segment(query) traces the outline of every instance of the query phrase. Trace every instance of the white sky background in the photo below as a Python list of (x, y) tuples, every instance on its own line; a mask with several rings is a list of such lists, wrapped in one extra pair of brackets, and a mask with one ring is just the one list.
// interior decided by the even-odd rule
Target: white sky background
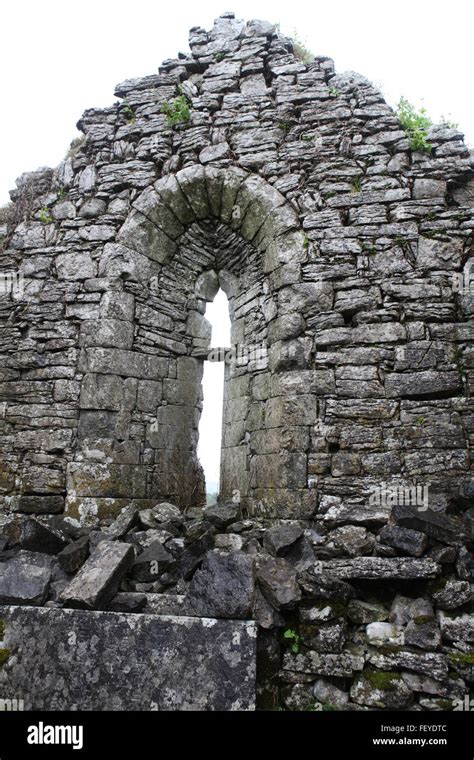
[[(224, 376), (224, 362), (206, 362), (204, 364), (203, 386), (204, 402), (199, 431), (198, 456), (205, 471), (208, 492), (214, 491), (214, 484), (219, 483), (220, 448), (221, 442)], [(219, 289), (213, 302), (207, 305), (205, 316), (212, 325), (211, 347), (230, 347), (231, 343), (230, 329), (231, 329), (227, 296)]]
[[(324, 3), (313, 0), (224, 0), (180, 0), (174, 3), (146, 0), (16, 0), (2, 5), (0, 55), (1, 98), (0, 133), (0, 205), (9, 201), (9, 192), (19, 174), (45, 165), (54, 166), (63, 158), (73, 137), (79, 136), (74, 126), (86, 107), (106, 107), (114, 102), (113, 87), (122, 80), (154, 73), (163, 60), (188, 51), (188, 29), (195, 25), (210, 29), (214, 18), (231, 9), (242, 19), (260, 18), (280, 23), (283, 33), (296, 32), (313, 53), (334, 57), (337, 71), (356, 70), (379, 86), (390, 104), (395, 105), (402, 94), (417, 106), (424, 105), (435, 121), (444, 116), (458, 122), (469, 144), (474, 145), (474, 99), (472, 95), (474, 10), (473, 0), (422, 3), (411, 0), (330, 0)], [(221, 428), (205, 448), (215, 458), (212, 468), (204, 461), (210, 479), (215, 480), (215, 464)], [(212, 380), (209, 387), (216, 389), (220, 382)], [(226, 312), (221, 308), (219, 321)]]

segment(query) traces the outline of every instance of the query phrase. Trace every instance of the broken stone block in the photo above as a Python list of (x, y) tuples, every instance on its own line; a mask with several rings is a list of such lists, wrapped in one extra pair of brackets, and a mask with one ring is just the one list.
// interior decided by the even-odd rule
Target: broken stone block
[(314, 683), (313, 690), (313, 694), (318, 703), (342, 706), (348, 702), (349, 697), (348, 693), (337, 687), (327, 679), (320, 678)]
[(208, 506), (203, 509), (203, 514), (206, 520), (220, 530), (224, 530), (227, 526), (240, 519), (240, 506), (231, 502), (221, 503)]
[(192, 576), (196, 569), (201, 563), (206, 553), (213, 547), (214, 541), (214, 536), (213, 531), (209, 530), (187, 547), (183, 552), (170, 566), (167, 571), (159, 580), (167, 583), (176, 583), (181, 579), (188, 580)]
[(255, 598), (255, 585), (254, 562), (253, 558), (241, 552), (229, 553), (223, 553), (216, 550), (207, 553), (202, 566), (194, 575), (189, 587), (187, 600), (190, 608), (197, 615), (207, 617), (215, 617), (227, 619), (245, 619), (251, 617)]
[(386, 621), (389, 613), (382, 605), (366, 602), (356, 599), (350, 601), (347, 610), (348, 617), (353, 622), (359, 625), (371, 623), (379, 621), (382, 622)]
[(396, 523), (403, 527), (423, 532), (428, 536), (446, 544), (453, 544), (462, 543), (466, 538), (466, 530), (464, 525), (459, 518), (449, 517), (441, 513), (428, 510), (418, 510), (410, 506), (404, 505), (397, 505), (393, 507), (392, 516)]
[(46, 555), (22, 550), (6, 561), (0, 562), (0, 604), (42, 605), (46, 600), (52, 572), (53, 559)]
[(162, 502), (151, 509), (153, 517), (158, 524), (169, 523), (174, 525), (179, 528), (182, 524), (184, 520), (183, 514), (179, 508), (168, 502)]
[(471, 584), (467, 581), (460, 581), (453, 579), (448, 579), (442, 582), (441, 588), (433, 593), (432, 597), (433, 601), (440, 609), (449, 610), (457, 608), (470, 601), (473, 597)]
[(346, 606), (341, 602), (319, 602), (318, 605), (314, 604), (311, 606), (300, 606), (298, 611), (300, 620), (302, 623), (313, 624), (321, 624), (340, 617), (346, 613)]
[(77, 608), (94, 609), (103, 609), (115, 595), (123, 578), (133, 563), (135, 556), (133, 547), (129, 544), (107, 541), (102, 541), (93, 552), (74, 578), (65, 589), (59, 599), (66, 606)]
[(138, 613), (144, 610), (147, 604), (147, 596), (145, 593), (127, 592), (118, 592), (113, 598), (109, 604), (108, 609), (115, 612)]
[(47, 554), (57, 554), (66, 547), (69, 541), (67, 537), (63, 532), (51, 527), (45, 525), (35, 518), (29, 518), (23, 525), (21, 530), (20, 543), (23, 549), (35, 552), (41, 552)]
[[(0, 618), (5, 622), (4, 645), (13, 653), (8, 666), (2, 670), (2, 689), (7, 695), (22, 697), (25, 710), (82, 711), (203, 711), (255, 710), (256, 652), (256, 625), (250, 621), (223, 620), (93, 611), (23, 607), (1, 607)], [(33, 673), (46, 673), (46, 677), (31, 678)]]
[(417, 557), (422, 556), (428, 545), (428, 537), (423, 533), (407, 528), (397, 526), (387, 525), (381, 531), (379, 535), (381, 541), (386, 544), (395, 548), (406, 554)]
[(456, 571), (460, 578), (474, 583), (474, 553), (469, 551), (463, 546), (459, 552), (456, 564)]
[(375, 537), (365, 528), (360, 526), (346, 525), (335, 529), (327, 534), (327, 542), (324, 548), (327, 557), (348, 556), (353, 557), (371, 553), (375, 544)]
[(414, 646), (426, 650), (433, 650), (438, 648), (441, 644), (441, 635), (440, 630), (435, 620), (418, 617), (411, 621), (407, 626), (405, 632), (405, 645)]
[(254, 605), (253, 616), (259, 627), (268, 630), (274, 628), (279, 628), (285, 626), (285, 621), (282, 615), (272, 607), (261, 592), (259, 588), (256, 588), (255, 601)]
[(66, 573), (71, 574), (76, 572), (85, 562), (89, 555), (89, 536), (83, 536), (67, 546), (59, 553), (58, 558), (61, 567)]
[(400, 673), (392, 672), (366, 671), (359, 675), (351, 688), (350, 693), (351, 699), (358, 704), (381, 709), (390, 709), (399, 710), (408, 708), (412, 701), (413, 697), (413, 692), (408, 687), (402, 678)]
[(224, 551), (232, 552), (241, 550), (243, 545), (243, 540), (241, 536), (237, 534), (233, 533), (228, 533), (224, 534), (217, 534), (215, 538), (215, 548)]
[(434, 612), (430, 601), (422, 597), (416, 598), (410, 598), (397, 594), (392, 604), (390, 611), (389, 621), (399, 626), (407, 625), (411, 621), (417, 618), (426, 618), (434, 620)]
[(138, 556), (133, 565), (130, 572), (130, 577), (139, 582), (149, 582), (156, 581), (163, 572), (165, 572), (173, 560), (173, 556), (163, 545), (160, 541), (155, 541)]
[(321, 622), (317, 625), (311, 625), (305, 624), (300, 627), (300, 633), (304, 644), (312, 650), (319, 652), (338, 653), (342, 651), (346, 642), (347, 627), (345, 621), (337, 620), (333, 620), (328, 622)]
[(265, 597), (275, 609), (290, 609), (294, 607), (301, 598), (301, 591), (297, 582), (297, 573), (284, 559), (278, 558), (265, 561), (257, 567), (257, 579)]
[(107, 527), (105, 532), (110, 535), (110, 538), (119, 539), (125, 536), (138, 522), (138, 508), (132, 504), (124, 508), (112, 523), (111, 525)]
[(354, 594), (353, 588), (347, 583), (331, 575), (323, 574), (320, 570), (320, 563), (298, 574), (298, 582), (304, 593), (305, 597), (312, 599), (333, 601), (345, 604)]
[(266, 550), (275, 557), (280, 556), (285, 556), (293, 545), (300, 539), (303, 534), (303, 530), (300, 525), (293, 523), (288, 523), (271, 527), (264, 532), (263, 545)]
[(450, 641), (459, 641), (463, 642), (474, 643), (474, 614), (465, 613), (454, 616), (450, 613), (438, 611), (438, 620), (441, 630), (442, 639)]

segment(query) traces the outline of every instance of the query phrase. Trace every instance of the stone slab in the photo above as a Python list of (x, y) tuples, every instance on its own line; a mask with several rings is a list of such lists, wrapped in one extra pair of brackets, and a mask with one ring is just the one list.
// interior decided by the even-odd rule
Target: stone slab
[(11, 653), (0, 671), (0, 694), (24, 700), (25, 710), (164, 711), (200, 710), (199, 711), (255, 710), (256, 648), (256, 626), (254, 622), (200, 618), (12, 606), (0, 606), (0, 619), (4, 624), (2, 647)]

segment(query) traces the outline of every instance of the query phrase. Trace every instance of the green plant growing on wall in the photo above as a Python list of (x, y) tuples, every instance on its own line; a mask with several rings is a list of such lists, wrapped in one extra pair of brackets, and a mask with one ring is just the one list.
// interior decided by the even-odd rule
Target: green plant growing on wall
[(432, 121), (428, 115), (425, 108), (418, 110), (405, 98), (401, 96), (396, 113), (402, 127), (406, 132), (410, 142), (410, 148), (414, 151), (431, 153), (433, 147), (428, 141), (428, 134), (429, 130), (432, 125)]
[(0, 225), (4, 225), (9, 224), (13, 215), (13, 204), (9, 203), (0, 207)]
[(213, 56), (215, 61), (218, 62), (220, 62), (224, 60), (226, 56), (227, 55), (223, 52), (215, 52)]
[(459, 123), (457, 122), (452, 121), (451, 119), (446, 117), (442, 115), (440, 121), (443, 125), (451, 129), (459, 129)]
[(44, 206), (40, 211), (38, 216), (40, 221), (44, 224), (51, 224), (53, 221), (53, 217), (51, 216), (50, 209), (46, 206)]
[(174, 126), (180, 123), (187, 122), (191, 119), (190, 107), (190, 103), (188, 99), (184, 94), (180, 94), (175, 100), (163, 103), (161, 110), (165, 115), (169, 126)]
[(331, 96), (332, 97), (337, 97), (341, 95), (341, 92), (335, 87), (329, 87), (329, 93)]
[(79, 152), (84, 145), (87, 139), (85, 135), (82, 135), (72, 140), (69, 148), (66, 155), (66, 158), (74, 158)]
[(299, 59), (302, 62), (306, 64), (313, 62), (315, 56), (294, 30), (291, 37), (293, 45), (293, 50), (295, 57)]
[(362, 188), (361, 181), (360, 177), (356, 177), (358, 178), (355, 178), (352, 184), (351, 192), (353, 193), (357, 193), (361, 192)]
[(299, 652), (301, 640), (301, 636), (293, 629), (289, 628), (283, 632), (283, 638), (292, 642), (291, 646), (291, 650), (296, 654)]
[(121, 111), (122, 113), (125, 117), (128, 123), (134, 123), (136, 120), (136, 116), (134, 110), (128, 103), (124, 103), (122, 106)]

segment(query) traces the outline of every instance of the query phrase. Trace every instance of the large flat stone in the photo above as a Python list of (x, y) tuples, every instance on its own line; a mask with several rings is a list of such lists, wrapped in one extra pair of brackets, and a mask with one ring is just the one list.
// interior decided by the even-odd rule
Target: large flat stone
[(24, 700), (26, 710), (112, 710), (116, 711), (145, 710), (255, 710), (256, 627), (253, 622), (135, 614), (10, 606), (0, 608), (0, 618), (5, 624), (3, 646), (12, 653), (0, 673), (0, 693)]

